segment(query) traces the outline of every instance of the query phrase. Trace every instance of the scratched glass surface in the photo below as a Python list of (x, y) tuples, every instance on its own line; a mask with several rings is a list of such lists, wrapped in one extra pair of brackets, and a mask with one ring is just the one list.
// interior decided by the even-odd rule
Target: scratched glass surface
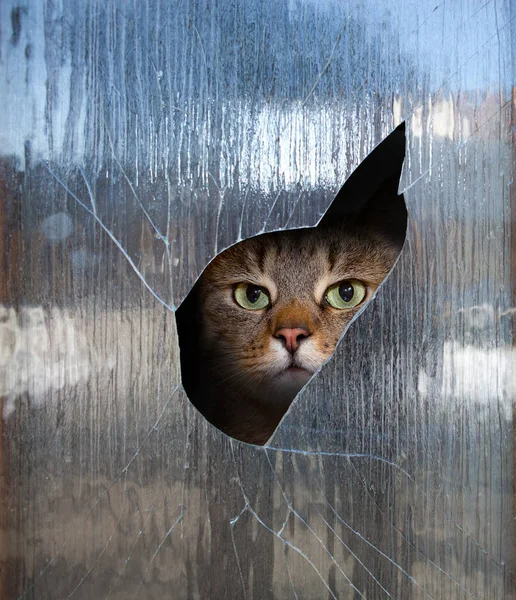
[[(0, 6), (0, 256), (0, 392), (2, 411), (0, 547), (2, 597), (31, 599), (226, 598), (503, 599), (511, 595), (512, 394), (511, 203), (511, 95), (515, 11), (509, 0), (402, 1), (264, 0), (103, 1), (65, 2), (5, 0)], [(265, 448), (232, 441), (207, 423), (190, 404), (181, 386), (174, 312), (212, 256), (239, 240), (264, 231), (315, 225), (353, 170), (402, 120), (406, 122), (407, 152), (400, 186), (410, 211), (407, 239), (398, 263), (370, 306), (351, 324), (336, 352), (297, 399)]]

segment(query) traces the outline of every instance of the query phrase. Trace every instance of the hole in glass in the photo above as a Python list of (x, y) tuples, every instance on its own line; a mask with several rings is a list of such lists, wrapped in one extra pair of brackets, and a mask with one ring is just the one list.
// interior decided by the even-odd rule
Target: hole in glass
[(357, 312), (367, 303), (393, 266), (404, 241), (407, 217), (404, 200), (397, 192), (405, 150), (405, 133), (403, 123), (369, 155), (346, 182), (318, 225), (312, 228), (267, 233), (240, 242), (216, 256), (207, 267), (177, 312), (182, 378), (188, 397), (208, 421), (230, 436), (245, 442), (263, 445), (271, 436), (295, 397), (333, 352), (344, 330)]

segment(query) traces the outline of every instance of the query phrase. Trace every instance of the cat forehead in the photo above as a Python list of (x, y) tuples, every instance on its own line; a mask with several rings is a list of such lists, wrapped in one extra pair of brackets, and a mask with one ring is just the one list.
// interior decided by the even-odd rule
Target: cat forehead
[(221, 278), (225, 280), (259, 280), (265, 277), (278, 281), (308, 282), (313, 284), (316, 280), (332, 272), (341, 272), (344, 276), (347, 269), (362, 269), (384, 261), (378, 251), (378, 241), (372, 245), (370, 237), (354, 230), (331, 228), (327, 230), (312, 229), (270, 233), (243, 241), (225, 251), (214, 260), (207, 271), (214, 282), (222, 283)]
[(285, 267), (289, 269), (296, 268), (304, 271), (311, 268), (332, 268), (338, 263), (358, 261), (363, 258), (369, 246), (367, 240), (361, 237), (354, 232), (346, 231), (308, 229), (273, 233), (250, 239), (243, 243), (242, 252), (237, 254), (235, 258), (244, 258), (247, 267), (257, 266), (262, 272), (285, 271)]

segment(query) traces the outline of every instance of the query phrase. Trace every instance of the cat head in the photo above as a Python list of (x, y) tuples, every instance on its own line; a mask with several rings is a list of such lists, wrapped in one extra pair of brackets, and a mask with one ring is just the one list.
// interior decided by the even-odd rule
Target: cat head
[(181, 354), (181, 368), (183, 385), (193, 403), (210, 422), (229, 435), (246, 442), (263, 444), (269, 439), (295, 396), (333, 352), (345, 328), (355, 315), (369, 300), (394, 264), (405, 238), (407, 214), (403, 196), (397, 194), (405, 149), (405, 124), (401, 124), (363, 161), (346, 182), (316, 228), (265, 234), (238, 243), (217, 256), (208, 266), (176, 314)]
[(399, 247), (376, 230), (351, 223), (336, 225), (325, 225), (317, 228), (267, 234), (243, 241), (217, 256), (205, 271), (199, 283), (200, 350), (216, 387), (232, 398), (233, 402), (246, 403), (256, 410), (262, 409), (283, 414), (295, 396), (322, 364), (331, 356), (344, 329), (356, 313), (371, 297), (392, 266), (399, 252)]

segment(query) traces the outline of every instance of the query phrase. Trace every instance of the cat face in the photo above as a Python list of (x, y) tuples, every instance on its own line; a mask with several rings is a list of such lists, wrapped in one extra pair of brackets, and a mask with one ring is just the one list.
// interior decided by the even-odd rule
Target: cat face
[(267, 234), (241, 242), (215, 258), (205, 271), (200, 282), (201, 349), (216, 385), (221, 387), (234, 398), (283, 413), (294, 397), (320, 366), (330, 357), (345, 327), (356, 313), (372, 295), (393, 264), (400, 249), (377, 234), (348, 226), (340, 226)]

